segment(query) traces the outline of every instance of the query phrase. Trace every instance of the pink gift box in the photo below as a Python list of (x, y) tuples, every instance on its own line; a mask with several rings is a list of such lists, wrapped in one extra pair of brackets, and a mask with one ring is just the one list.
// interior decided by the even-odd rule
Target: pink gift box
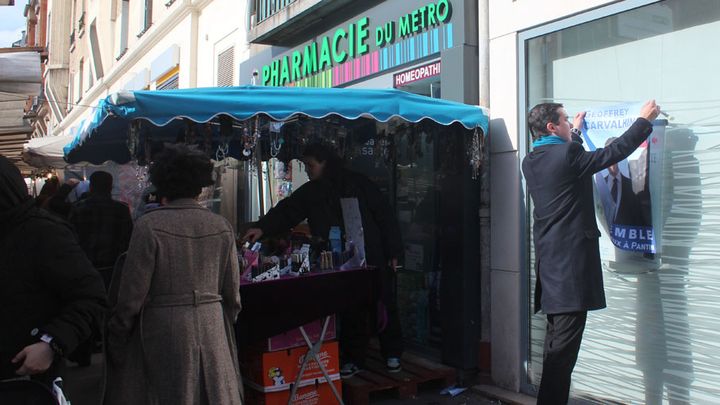
[[(261, 348), (262, 350), (270, 352), (288, 349), (307, 345), (299, 328), (295, 328), (285, 332), (271, 337), (265, 340)], [(320, 319), (309, 323), (303, 326), (312, 343), (316, 342), (320, 337), (324, 319)], [(335, 315), (331, 315), (329, 321), (324, 340), (331, 340), (336, 338), (336, 328)]]

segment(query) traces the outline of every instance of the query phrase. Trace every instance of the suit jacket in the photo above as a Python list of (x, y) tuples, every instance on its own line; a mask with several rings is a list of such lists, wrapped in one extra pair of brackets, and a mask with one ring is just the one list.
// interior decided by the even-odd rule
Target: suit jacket
[(632, 186), (632, 180), (625, 176), (621, 176), (622, 180), (621, 185), (622, 192), (621, 193), (619, 205), (613, 223), (619, 225), (642, 226), (649, 226), (650, 224), (646, 223), (642, 210), (642, 206), (638, 195), (634, 193)]
[(535, 311), (543, 310), (547, 314), (564, 313), (600, 309), (606, 307), (598, 243), (600, 232), (597, 227), (594, 209), (592, 175), (629, 156), (652, 132), (652, 124), (640, 117), (623, 135), (607, 147), (591, 152), (585, 151), (579, 138), (572, 142), (537, 147), (524, 158), (522, 168), (527, 184), (528, 191), (534, 202), (534, 221), (533, 232), (536, 260), (536, 272)]

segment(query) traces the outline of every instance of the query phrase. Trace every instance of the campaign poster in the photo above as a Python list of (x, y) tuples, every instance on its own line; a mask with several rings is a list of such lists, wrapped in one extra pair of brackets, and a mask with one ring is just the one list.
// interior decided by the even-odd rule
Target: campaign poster
[[(602, 208), (598, 214), (601, 222), (614, 246), (620, 250), (648, 254), (656, 253), (656, 240), (652, 218), (649, 170), (649, 150), (647, 141), (642, 144), (627, 158), (595, 174), (594, 181), (598, 199)], [(623, 134), (635, 121), (639, 115), (643, 103), (627, 103), (586, 110), (585, 126), (582, 130), (587, 149), (591, 151), (608, 146)]]

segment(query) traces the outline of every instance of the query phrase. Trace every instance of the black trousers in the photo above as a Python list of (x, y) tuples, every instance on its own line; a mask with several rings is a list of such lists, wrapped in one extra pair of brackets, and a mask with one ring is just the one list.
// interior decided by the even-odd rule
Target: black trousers
[(587, 317), (587, 311), (547, 315), (547, 330), (545, 339), (543, 361), (543, 371), (537, 401), (537, 405), (562, 405), (568, 402), (572, 372), (577, 360)]
[[(383, 358), (396, 357), (401, 357), (404, 344), (397, 305), (396, 286), (396, 273), (391, 269), (383, 267), (380, 282), (380, 296), (382, 303), (379, 311), (374, 308), (347, 312), (339, 314), (340, 320), (340, 345), (342, 353), (342, 363), (353, 363), (362, 369), (365, 365), (365, 354), (370, 335), (377, 331), (378, 318), (386, 317), (385, 327), (378, 334), (381, 352)], [(376, 312), (384, 311), (384, 315)]]

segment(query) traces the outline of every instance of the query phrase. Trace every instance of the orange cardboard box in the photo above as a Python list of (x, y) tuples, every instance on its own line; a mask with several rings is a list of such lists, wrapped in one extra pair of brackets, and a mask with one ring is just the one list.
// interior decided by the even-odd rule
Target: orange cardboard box
[[(264, 351), (275, 351), (288, 349), (297, 347), (306, 346), (305, 341), (299, 328), (295, 328), (262, 341), (258, 346)], [(309, 323), (303, 326), (310, 340), (314, 342), (318, 340), (322, 331), (324, 319), (320, 319)], [(336, 328), (335, 315), (331, 315), (325, 335), (325, 340), (331, 340), (336, 338)]]
[[(275, 391), (289, 388), (291, 383), (294, 383), (299, 372), (304, 358), (308, 352), (307, 346), (272, 352), (264, 352), (254, 348), (246, 348), (240, 352), (240, 364), (243, 378), (247, 385), (259, 391), (267, 391), (271, 389)], [(337, 341), (329, 341), (322, 344), (318, 357), (325, 367), (332, 380), (339, 379), (339, 351)], [(312, 384), (317, 380), (325, 382), (321, 369), (315, 360), (311, 359), (308, 363), (302, 377), (300, 387)]]
[[(329, 385), (324, 381), (321, 385), (318, 380), (318, 383), (305, 386), (299, 388), (291, 404), (294, 405), (314, 405), (337, 404), (338, 402), (333, 393)], [(290, 393), (290, 389), (288, 388), (281, 391), (275, 392), (263, 392), (253, 389), (245, 389), (245, 403), (248, 405), (287, 405)], [(338, 379), (333, 382), (339, 394), (342, 395), (342, 382)]]

